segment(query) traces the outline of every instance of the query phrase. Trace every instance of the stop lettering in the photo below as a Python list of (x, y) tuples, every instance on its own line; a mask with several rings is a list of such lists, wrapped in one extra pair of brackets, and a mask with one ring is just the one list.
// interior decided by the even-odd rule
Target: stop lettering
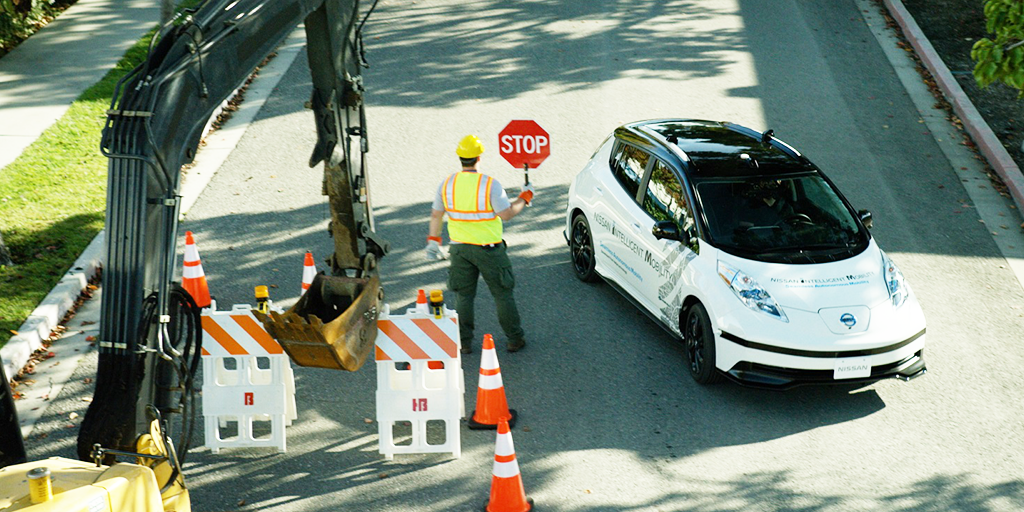
[(499, 153), (504, 158), (514, 167), (521, 168), (527, 165), (531, 168), (537, 168), (550, 154), (550, 135), (533, 120), (512, 120), (499, 134)]

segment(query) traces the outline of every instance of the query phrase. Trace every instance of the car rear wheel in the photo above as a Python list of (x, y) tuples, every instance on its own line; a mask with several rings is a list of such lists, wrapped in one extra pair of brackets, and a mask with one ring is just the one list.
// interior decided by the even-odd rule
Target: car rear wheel
[(576, 277), (580, 280), (586, 282), (592, 282), (596, 281), (597, 277), (595, 270), (595, 256), (592, 238), (590, 228), (588, 222), (583, 214), (578, 214), (573, 218), (570, 240), (571, 257)]
[(687, 312), (684, 323), (685, 346), (687, 359), (691, 376), (698, 383), (703, 385), (712, 384), (722, 379), (715, 366), (715, 339), (709, 315), (702, 304), (696, 302)]

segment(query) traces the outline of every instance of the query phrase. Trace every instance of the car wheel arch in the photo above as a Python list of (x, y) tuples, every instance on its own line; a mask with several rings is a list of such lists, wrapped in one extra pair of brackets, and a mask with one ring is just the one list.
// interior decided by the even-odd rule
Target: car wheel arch
[[(690, 308), (695, 304), (703, 302), (699, 298), (693, 295), (688, 295), (685, 299), (678, 313), (678, 325), (681, 333), (684, 333), (684, 322)], [(683, 334), (684, 338), (685, 334)]]
[(577, 206), (572, 208), (572, 209), (568, 216), (570, 224), (574, 218), (578, 215), (582, 215), (585, 217), (587, 217), (586, 213), (579, 207)]

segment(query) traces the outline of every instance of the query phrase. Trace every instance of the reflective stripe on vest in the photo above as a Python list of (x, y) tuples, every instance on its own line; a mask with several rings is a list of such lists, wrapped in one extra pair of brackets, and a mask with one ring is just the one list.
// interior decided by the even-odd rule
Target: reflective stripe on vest
[(449, 219), (448, 228), (450, 240), (457, 242), (476, 245), (483, 245), (500, 243), (502, 239), (502, 221), (495, 213), (490, 202), (490, 196), (493, 179), (475, 172), (463, 171), (452, 175), (445, 181), (443, 192), (444, 207)]

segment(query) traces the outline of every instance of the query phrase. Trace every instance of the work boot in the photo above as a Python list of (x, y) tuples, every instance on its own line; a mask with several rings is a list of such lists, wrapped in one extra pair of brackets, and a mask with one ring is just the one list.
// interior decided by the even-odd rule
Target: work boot
[(467, 342), (463, 342), (460, 351), (463, 354), (472, 354), (473, 352), (472, 344)]
[(510, 340), (507, 344), (507, 350), (510, 352), (516, 352), (524, 348), (526, 345), (525, 339), (521, 338), (517, 340)]

